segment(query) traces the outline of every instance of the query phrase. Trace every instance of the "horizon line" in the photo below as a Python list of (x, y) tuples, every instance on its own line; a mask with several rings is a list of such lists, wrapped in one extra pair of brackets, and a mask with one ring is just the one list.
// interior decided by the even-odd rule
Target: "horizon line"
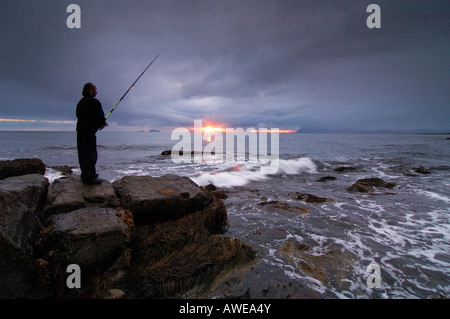
[[(411, 130), (405, 131), (383, 130), (354, 130), (344, 131), (338, 130), (332, 131), (327, 130), (307, 131), (302, 131), (298, 130), (288, 134), (425, 134), (446, 135), (450, 135), (450, 131), (446, 132), (440, 131), (417, 131)], [(0, 129), (0, 132), (71, 132), (76, 133), (76, 130), (57, 130), (35, 129), (20, 129), (4, 130)], [(172, 131), (160, 131), (162, 130), (154, 131), (150, 130), (146, 131), (140, 130), (111, 130), (109, 131), (103, 131), (103, 133), (169, 133)], [(266, 132), (270, 134), (270, 131)]]

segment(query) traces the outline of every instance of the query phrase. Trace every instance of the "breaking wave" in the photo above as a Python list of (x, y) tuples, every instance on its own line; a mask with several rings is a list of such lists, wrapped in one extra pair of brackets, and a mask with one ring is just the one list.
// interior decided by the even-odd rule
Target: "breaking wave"
[(218, 187), (228, 188), (247, 185), (246, 184), (253, 181), (261, 181), (269, 179), (273, 175), (294, 175), (302, 173), (316, 173), (316, 165), (309, 157), (302, 157), (302, 158), (286, 160), (277, 160), (273, 165), (278, 164), (278, 169), (275, 174), (265, 174), (263, 168), (264, 166), (246, 163), (240, 164), (236, 164), (230, 168), (230, 166), (222, 170), (218, 171), (203, 173), (190, 177), (194, 182), (201, 186), (212, 184)]

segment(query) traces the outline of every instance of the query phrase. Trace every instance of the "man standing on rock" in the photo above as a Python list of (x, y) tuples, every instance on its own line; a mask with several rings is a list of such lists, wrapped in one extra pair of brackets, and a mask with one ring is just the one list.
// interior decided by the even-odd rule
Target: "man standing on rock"
[(81, 178), (84, 183), (89, 184), (101, 184), (101, 181), (97, 177), (95, 165), (97, 161), (97, 155), (96, 132), (101, 128), (108, 126), (100, 101), (95, 98), (97, 94), (97, 89), (95, 85), (91, 83), (85, 83), (82, 93), (83, 97), (77, 105), (76, 111), (76, 115), (78, 119), (76, 128), (77, 134), (77, 140), (78, 156), (81, 172)]

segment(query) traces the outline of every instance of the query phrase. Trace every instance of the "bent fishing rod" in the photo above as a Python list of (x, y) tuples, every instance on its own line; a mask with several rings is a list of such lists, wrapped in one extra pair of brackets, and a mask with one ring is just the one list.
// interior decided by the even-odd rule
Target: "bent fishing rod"
[(145, 69), (133, 83), (125, 93), (111, 110), (107, 115), (106, 114), (105, 120), (108, 119), (108, 118), (121, 102), (129, 92), (143, 75), (147, 70), (154, 62), (159, 56), (161, 54), (159, 53), (150, 63)]

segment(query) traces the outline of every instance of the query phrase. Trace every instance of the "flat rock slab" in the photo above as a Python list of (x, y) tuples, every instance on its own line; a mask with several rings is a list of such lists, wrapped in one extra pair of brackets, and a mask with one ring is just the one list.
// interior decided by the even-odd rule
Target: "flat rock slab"
[(101, 185), (87, 185), (82, 182), (80, 176), (73, 175), (69, 177), (57, 179), (50, 185), (47, 196), (47, 201), (46, 206), (42, 213), (45, 218), (54, 214), (67, 213), (82, 208), (93, 206), (110, 207), (114, 207), (118, 206), (118, 202), (114, 188), (111, 183), (103, 179)]
[(211, 195), (208, 194), (187, 177), (182, 177), (174, 175), (165, 175), (160, 177), (140, 176), (127, 176), (114, 182), (113, 184), (121, 201), (121, 207), (128, 209), (133, 212), (135, 225), (141, 225), (178, 219), (188, 214), (205, 208), (212, 200)]
[(126, 243), (130, 240), (131, 230), (122, 218), (124, 212), (111, 208), (87, 207), (68, 213), (59, 214), (50, 216), (49, 219), (54, 227), (49, 234), (53, 246), (52, 249), (57, 252), (57, 259), (62, 265), (76, 264), (83, 268), (107, 269), (116, 260), (121, 256), (123, 251), (126, 247)]

